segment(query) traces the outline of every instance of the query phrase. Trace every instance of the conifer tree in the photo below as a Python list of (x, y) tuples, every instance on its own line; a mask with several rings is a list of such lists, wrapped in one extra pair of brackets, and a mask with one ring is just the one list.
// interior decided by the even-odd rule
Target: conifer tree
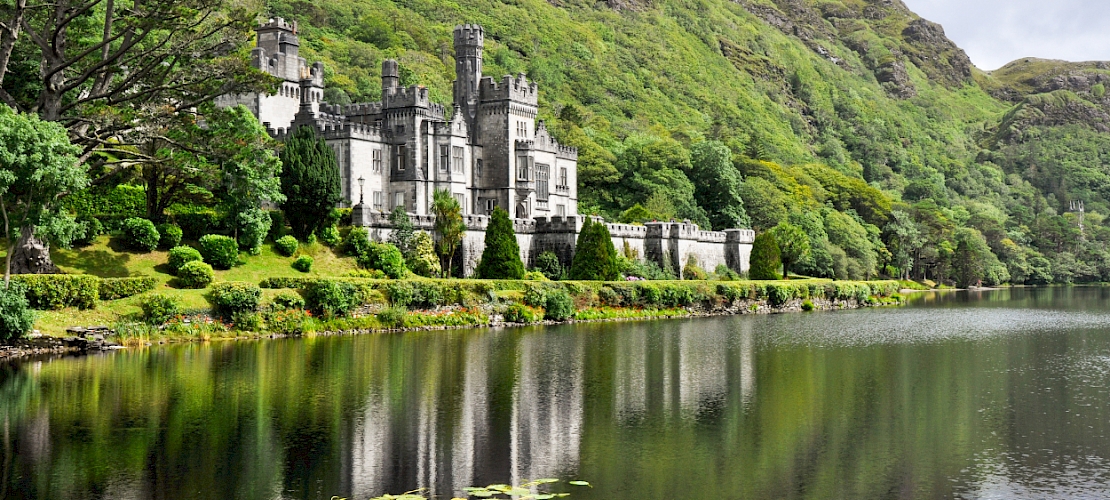
[(525, 269), (520, 257), (520, 250), (511, 219), (506, 211), (500, 208), (495, 208), (485, 234), (485, 248), (476, 272), (477, 277), (484, 279), (522, 279), (525, 273)]
[(296, 238), (304, 240), (313, 233), (326, 221), (329, 214), (342, 199), (339, 170), (334, 152), (326, 143), (323, 138), (317, 137), (314, 127), (302, 126), (296, 130), (291, 138), (287, 141), (281, 157), (283, 167), (281, 177), (282, 190), (286, 197), (286, 202), (281, 206)]
[(777, 280), (781, 278), (777, 271), (781, 267), (780, 252), (778, 245), (773, 234), (769, 232), (758, 234), (754, 241), (750, 261), (749, 278), (755, 280)]
[(603, 223), (596, 223), (588, 218), (579, 236), (574, 257), (569, 274), (570, 280), (605, 281), (614, 281), (619, 279), (619, 269), (617, 261), (617, 254), (607, 226)]

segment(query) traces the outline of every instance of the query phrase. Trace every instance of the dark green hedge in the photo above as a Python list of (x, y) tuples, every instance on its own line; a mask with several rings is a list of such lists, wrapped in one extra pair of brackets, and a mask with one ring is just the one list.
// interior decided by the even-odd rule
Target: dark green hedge
[(86, 275), (19, 275), (12, 278), (26, 286), (28, 300), (32, 308), (42, 310), (57, 310), (69, 307), (76, 307), (82, 309), (95, 309), (99, 295), (100, 278)]
[(157, 280), (152, 277), (134, 277), (132, 278), (109, 278), (100, 280), (98, 290), (98, 295), (100, 300), (114, 300), (121, 299), (137, 295), (153, 290), (157, 284)]

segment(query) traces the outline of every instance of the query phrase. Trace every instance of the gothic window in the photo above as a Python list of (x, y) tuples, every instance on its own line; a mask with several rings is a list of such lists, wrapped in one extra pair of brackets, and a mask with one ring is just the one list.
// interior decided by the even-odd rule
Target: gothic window
[(564, 190), (564, 191), (569, 189), (568, 184), (568, 169), (565, 167), (561, 167), (559, 171), (558, 188), (560, 190)]
[(373, 161), (372, 163), (373, 167), (373, 172), (378, 173), (382, 172), (382, 151), (380, 148), (372, 150), (372, 156)]
[(448, 171), (449, 160), (448, 153), (449, 147), (445, 145), (440, 145), (440, 154), (439, 171), (445, 173)]
[(466, 214), (466, 210), (465, 195), (460, 193), (454, 193), (453, 196), (458, 203), (463, 214)]
[(536, 164), (536, 183), (537, 199), (542, 200), (547, 200), (549, 197), (548, 179), (549, 175), (549, 166), (544, 164)]
[(375, 210), (381, 211), (383, 207), (383, 193), (380, 191), (373, 191), (373, 205)]
[(407, 166), (407, 161), (406, 146), (397, 146), (397, 166), (399, 171), (405, 171)]
[(463, 173), (464, 169), (464, 147), (455, 146), (452, 148), (453, 158), (453, 165), (455, 173)]
[(476, 162), (475, 171), (474, 176), (475, 174), (475, 180), (479, 179), (482, 175), (482, 171), (483, 161), (479, 158)]
[(518, 156), (517, 163), (517, 181), (526, 181), (530, 180), (529, 164), (532, 159), (530, 157), (523, 155)]
[(405, 208), (407, 211), (407, 207), (405, 207), (405, 194), (402, 192), (397, 192), (394, 196), (394, 208), (399, 207)]

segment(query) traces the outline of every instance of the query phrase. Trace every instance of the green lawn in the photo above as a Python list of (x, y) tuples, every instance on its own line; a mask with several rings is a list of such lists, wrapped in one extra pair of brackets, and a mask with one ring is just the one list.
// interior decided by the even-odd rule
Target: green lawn
[[(65, 273), (93, 275), (106, 278), (116, 277), (152, 276), (160, 280), (155, 292), (177, 297), (187, 310), (207, 310), (209, 305), (205, 297), (205, 290), (180, 289), (174, 287), (173, 277), (167, 266), (168, 252), (162, 251), (140, 253), (123, 250), (118, 240), (104, 236), (91, 246), (78, 249), (56, 249), (50, 252), (54, 261)], [(285, 257), (275, 253), (269, 244), (265, 244), (260, 255), (252, 256), (242, 252), (239, 265), (230, 270), (215, 272), (215, 281), (243, 281), (257, 284), (266, 277), (334, 277), (343, 276), (357, 268), (354, 258), (340, 256), (323, 244), (303, 245), (294, 257)], [(39, 311), (35, 328), (47, 335), (60, 335), (70, 326), (110, 325), (123, 316), (139, 312), (139, 296), (113, 301), (101, 301), (97, 310), (83, 311), (71, 308), (58, 311)], [(312, 272), (302, 273), (293, 269), (291, 264), (298, 255), (311, 255), (315, 261)], [(264, 290), (267, 299), (276, 294), (276, 290)]]

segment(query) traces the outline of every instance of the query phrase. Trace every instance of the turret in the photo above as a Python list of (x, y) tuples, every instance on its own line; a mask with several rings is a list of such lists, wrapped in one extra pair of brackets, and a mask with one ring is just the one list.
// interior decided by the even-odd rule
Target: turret
[(484, 32), (481, 26), (468, 24), (455, 27), (454, 33), (454, 41), (456, 65), (456, 80), (454, 84), (454, 102), (463, 112), (472, 130), (478, 107), (479, 95), (479, 86), (482, 75), (482, 65), (484, 45)]
[(383, 100), (385, 95), (393, 93), (399, 86), (399, 67), (396, 60), (388, 59), (382, 62), (382, 90)]

